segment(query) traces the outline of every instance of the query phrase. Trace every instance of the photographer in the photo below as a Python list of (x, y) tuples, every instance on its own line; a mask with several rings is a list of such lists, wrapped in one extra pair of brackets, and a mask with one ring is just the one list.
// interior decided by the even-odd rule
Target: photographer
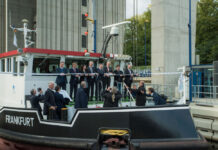
[(105, 101), (104, 99), (104, 103), (103, 107), (118, 107), (118, 103), (119, 101), (122, 97), (121, 93), (118, 91), (116, 87), (110, 88), (110, 87), (105, 91), (103, 92), (102, 97), (104, 97)]

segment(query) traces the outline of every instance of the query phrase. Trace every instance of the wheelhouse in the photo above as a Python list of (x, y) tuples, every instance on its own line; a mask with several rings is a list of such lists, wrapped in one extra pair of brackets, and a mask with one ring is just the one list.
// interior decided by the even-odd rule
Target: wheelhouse
[[(97, 68), (100, 59), (103, 54), (97, 53), (78, 52), (57, 50), (41, 49), (29, 48), (25, 48), (21, 50), (16, 50), (5, 53), (0, 54), (0, 82), (1, 84), (0, 89), (3, 94), (0, 98), (0, 106), (4, 106), (19, 107), (25, 107), (26, 103), (25, 102), (25, 98), (29, 93), (31, 89), (41, 87), (44, 91), (47, 89), (47, 85), (49, 81), (55, 81), (56, 77), (55, 72), (56, 69), (59, 65), (60, 61), (64, 61), (67, 69), (71, 68), (73, 62), (77, 63), (79, 67), (83, 65), (88, 65), (88, 61), (92, 60)], [(107, 54), (107, 60), (111, 61), (113, 66), (120, 64), (123, 69), (125, 64), (131, 61), (131, 57), (126, 55), (111, 54)], [(67, 85), (67, 90), (69, 93), (69, 85)], [(68, 76), (68, 82), (70, 77)]]

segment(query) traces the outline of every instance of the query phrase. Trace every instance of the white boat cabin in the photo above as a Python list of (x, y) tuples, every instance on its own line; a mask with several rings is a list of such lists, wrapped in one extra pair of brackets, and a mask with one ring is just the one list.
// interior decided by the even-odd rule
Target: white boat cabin
[[(30, 89), (41, 87), (44, 92), (47, 89), (49, 81), (55, 81), (57, 75), (52, 75), (56, 69), (59, 65), (60, 61), (65, 61), (65, 65), (68, 69), (72, 66), (72, 62), (76, 62), (78, 65), (78, 67), (85, 64), (87, 65), (90, 60), (94, 61), (95, 67), (97, 67), (99, 63), (99, 58), (103, 55), (99, 53), (91, 53), (79, 52), (56, 50), (43, 49), (29, 48), (23, 48), (25, 49), (16, 50), (0, 54), (0, 106), (17, 107), (24, 108), (26, 105), (26, 101), (25, 99), (26, 95), (30, 95)], [(131, 62), (131, 57), (126, 55), (107, 54), (107, 58), (112, 61), (113, 67), (120, 63), (121, 69), (125, 67), (126, 63)], [(69, 93), (69, 83), (67, 86), (67, 90)], [(68, 82), (70, 77), (68, 76)]]

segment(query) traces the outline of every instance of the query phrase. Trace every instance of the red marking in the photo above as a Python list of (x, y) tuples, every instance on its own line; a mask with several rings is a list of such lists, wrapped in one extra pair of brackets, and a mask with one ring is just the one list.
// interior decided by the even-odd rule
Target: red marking
[[(84, 56), (85, 58), (85, 52), (68, 51), (58, 50), (44, 49), (30, 48), (23, 48), (23, 52), (26, 53), (35, 53), (44, 54), (57, 55), (61, 55), (76, 56)], [(8, 57), (13, 56), (15, 56), (21, 54), (16, 51), (18, 50), (12, 50), (14, 51), (10, 51), (5, 53), (0, 54), (0, 58)], [(96, 57), (98, 58), (102, 56), (102, 54), (100, 53), (90, 53), (90, 57)], [(107, 58), (108, 57), (111, 55), (107, 54)]]
[(88, 17), (88, 13), (85, 13), (85, 17)]
[(86, 31), (85, 33), (86, 37), (88, 35), (88, 31)]

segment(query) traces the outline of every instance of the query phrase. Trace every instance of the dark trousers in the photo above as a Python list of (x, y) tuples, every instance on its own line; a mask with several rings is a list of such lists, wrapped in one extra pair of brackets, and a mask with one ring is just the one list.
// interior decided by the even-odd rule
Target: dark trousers
[[(127, 94), (127, 88), (125, 86), (124, 97), (124, 98), (128, 95), (130, 97), (129, 93)], [(132, 82), (126, 82), (126, 84), (125, 82), (126, 86), (128, 86), (130, 90)]]
[(65, 83), (56, 84), (62, 88), (62, 90), (66, 90), (66, 83)]
[(75, 101), (77, 90), (78, 87), (76, 86), (78, 86), (77, 83), (70, 83), (70, 96), (72, 99), (72, 94), (74, 91), (74, 101)]
[[(88, 100), (92, 100), (94, 92), (94, 88), (95, 80), (94, 79), (90, 79), (88, 82), (88, 96), (91, 98)], [(91, 94), (90, 92), (91, 89)], [(90, 95), (91, 95), (91, 96), (90, 97)]]
[(96, 88), (95, 95), (97, 100), (101, 100), (101, 94), (103, 90), (102, 88), (103, 86), (102, 80), (97, 80), (96, 83)]
[(103, 90), (108, 89), (106, 88), (110, 87), (110, 77), (106, 77), (104, 80), (103, 86)]

